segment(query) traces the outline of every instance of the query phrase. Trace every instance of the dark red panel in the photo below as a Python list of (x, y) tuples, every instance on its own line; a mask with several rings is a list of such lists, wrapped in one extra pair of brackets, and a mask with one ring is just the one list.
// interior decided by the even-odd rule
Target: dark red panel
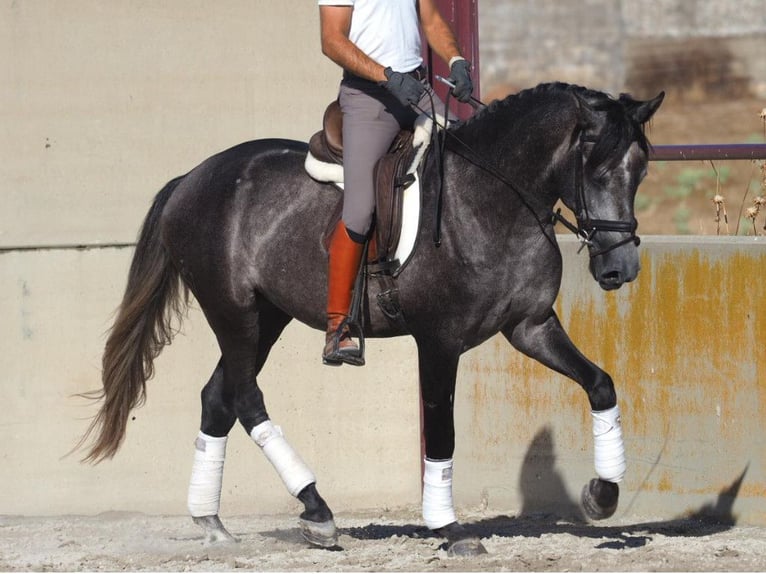
[[(435, 0), (443, 16), (450, 24), (457, 37), (462, 53), (472, 63), (472, 77), (474, 84), (474, 97), (480, 100), (479, 87), (479, 48), (478, 25), (478, 0)], [(427, 48), (424, 56), (431, 74), (430, 81), (442, 99), (446, 97), (447, 87), (434, 79), (434, 75), (438, 74), (446, 78), (450, 75), (447, 65)], [(469, 105), (456, 103), (453, 99), (452, 109), (460, 118), (465, 118), (471, 115), (473, 110)]]

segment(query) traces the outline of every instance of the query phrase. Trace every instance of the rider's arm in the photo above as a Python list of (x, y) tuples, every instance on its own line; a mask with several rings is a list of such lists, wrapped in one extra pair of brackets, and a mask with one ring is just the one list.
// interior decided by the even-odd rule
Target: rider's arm
[(430, 46), (439, 57), (446, 63), (451, 64), (453, 58), (462, 56), (455, 36), (449, 25), (442, 16), (436, 4), (435, 0), (418, 0), (418, 7), (420, 23), (427, 41)]
[(385, 81), (384, 68), (365, 54), (349, 40), (349, 36), (353, 6), (324, 6), (320, 6), (321, 45), (323, 54), (344, 69), (358, 76), (377, 82)]

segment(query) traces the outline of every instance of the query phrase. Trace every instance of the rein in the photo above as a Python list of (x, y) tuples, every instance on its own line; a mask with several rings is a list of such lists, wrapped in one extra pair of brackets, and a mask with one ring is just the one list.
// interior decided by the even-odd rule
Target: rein
[[(462, 146), (472, 158), (460, 155), (477, 167), (488, 173), (515, 193), (520, 201), (529, 211), (535, 219), (542, 233), (553, 247), (557, 246), (556, 240), (548, 232), (547, 227), (548, 221), (541, 218), (519, 190), (507, 177), (496, 168), (483, 160), (472, 148), (444, 126), (439, 125), (434, 113), (431, 117), (435, 128), (432, 133), (432, 138), (435, 138), (439, 180), (437, 191), (437, 198), (434, 216), (435, 224), (433, 239), (435, 245), (439, 247), (441, 243), (441, 209), (444, 180), (443, 167), (444, 169), (443, 157), (446, 146), (447, 136)], [(448, 122), (450, 89), (445, 100), (445, 122)], [(479, 106), (487, 106), (475, 99), (476, 104), (475, 109)], [(416, 105), (415, 107), (422, 113), (426, 113)], [(439, 135), (441, 131), (445, 135)]]
[[(575, 217), (577, 225), (573, 224), (564, 217), (559, 209), (546, 220), (541, 219), (533, 208), (515, 185), (499, 170), (485, 161), (467, 144), (445, 127), (443, 136), (437, 140), (439, 153), (438, 161), (440, 182), (438, 188), (435, 218), (434, 242), (437, 247), (441, 244), (440, 233), (440, 220), (443, 184), (443, 155), (447, 135), (463, 147), (472, 157), (462, 156), (476, 166), (488, 173), (515, 193), (522, 203), (533, 215), (545, 237), (555, 246), (557, 241), (547, 233), (547, 222), (553, 225), (560, 222), (582, 242), (578, 254), (586, 245), (589, 249), (589, 255), (591, 259), (609, 252), (628, 243), (640, 244), (640, 238), (636, 235), (637, 221), (634, 217), (630, 222), (590, 218), (585, 195), (583, 170), (585, 159), (583, 152), (583, 144), (596, 142), (581, 132), (578, 140), (574, 180), (576, 211)], [(593, 239), (599, 231), (629, 233), (628, 237), (611, 244), (607, 248), (593, 251)], [(445, 102), (445, 119), (448, 108)], [(434, 117), (435, 126), (439, 126)], [(434, 134), (442, 130), (435, 129)]]

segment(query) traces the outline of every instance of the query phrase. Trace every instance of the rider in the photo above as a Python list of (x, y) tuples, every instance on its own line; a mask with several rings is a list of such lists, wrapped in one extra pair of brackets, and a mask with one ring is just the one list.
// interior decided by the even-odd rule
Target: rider
[(463, 58), (452, 30), (439, 11), (435, 0), (319, 0), (322, 52), (344, 70), (338, 98), (343, 113), (344, 195), (342, 218), (333, 232), (329, 247), (326, 342), (323, 353), (323, 363), (334, 365), (347, 364), (364, 365), (364, 359), (357, 344), (352, 340), (345, 320), (349, 313), (354, 282), (360, 265), (364, 244), (371, 226), (374, 207), (373, 169), (377, 160), (387, 151), (400, 129), (411, 128), (420, 111), (429, 111), (436, 96), (429, 92), (421, 51), (420, 27), (433, 51), (449, 65), (454, 98), (467, 103), (473, 90), (469, 62)]

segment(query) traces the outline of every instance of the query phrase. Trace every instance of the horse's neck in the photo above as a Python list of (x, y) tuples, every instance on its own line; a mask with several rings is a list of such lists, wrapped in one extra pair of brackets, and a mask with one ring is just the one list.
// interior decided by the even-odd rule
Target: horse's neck
[(568, 138), (552, 138), (538, 133), (538, 138), (513, 131), (498, 133), (495, 138), (483, 138), (478, 130), (460, 138), (450, 146), (452, 153), (459, 155), (479, 173), (483, 172), (489, 175), (492, 182), (491, 187), (504, 196), (511, 194), (507, 199), (513, 203), (520, 202), (534, 207), (535, 211), (540, 213), (551, 210), (563, 191), (562, 185), (569, 185), (569, 147)]

